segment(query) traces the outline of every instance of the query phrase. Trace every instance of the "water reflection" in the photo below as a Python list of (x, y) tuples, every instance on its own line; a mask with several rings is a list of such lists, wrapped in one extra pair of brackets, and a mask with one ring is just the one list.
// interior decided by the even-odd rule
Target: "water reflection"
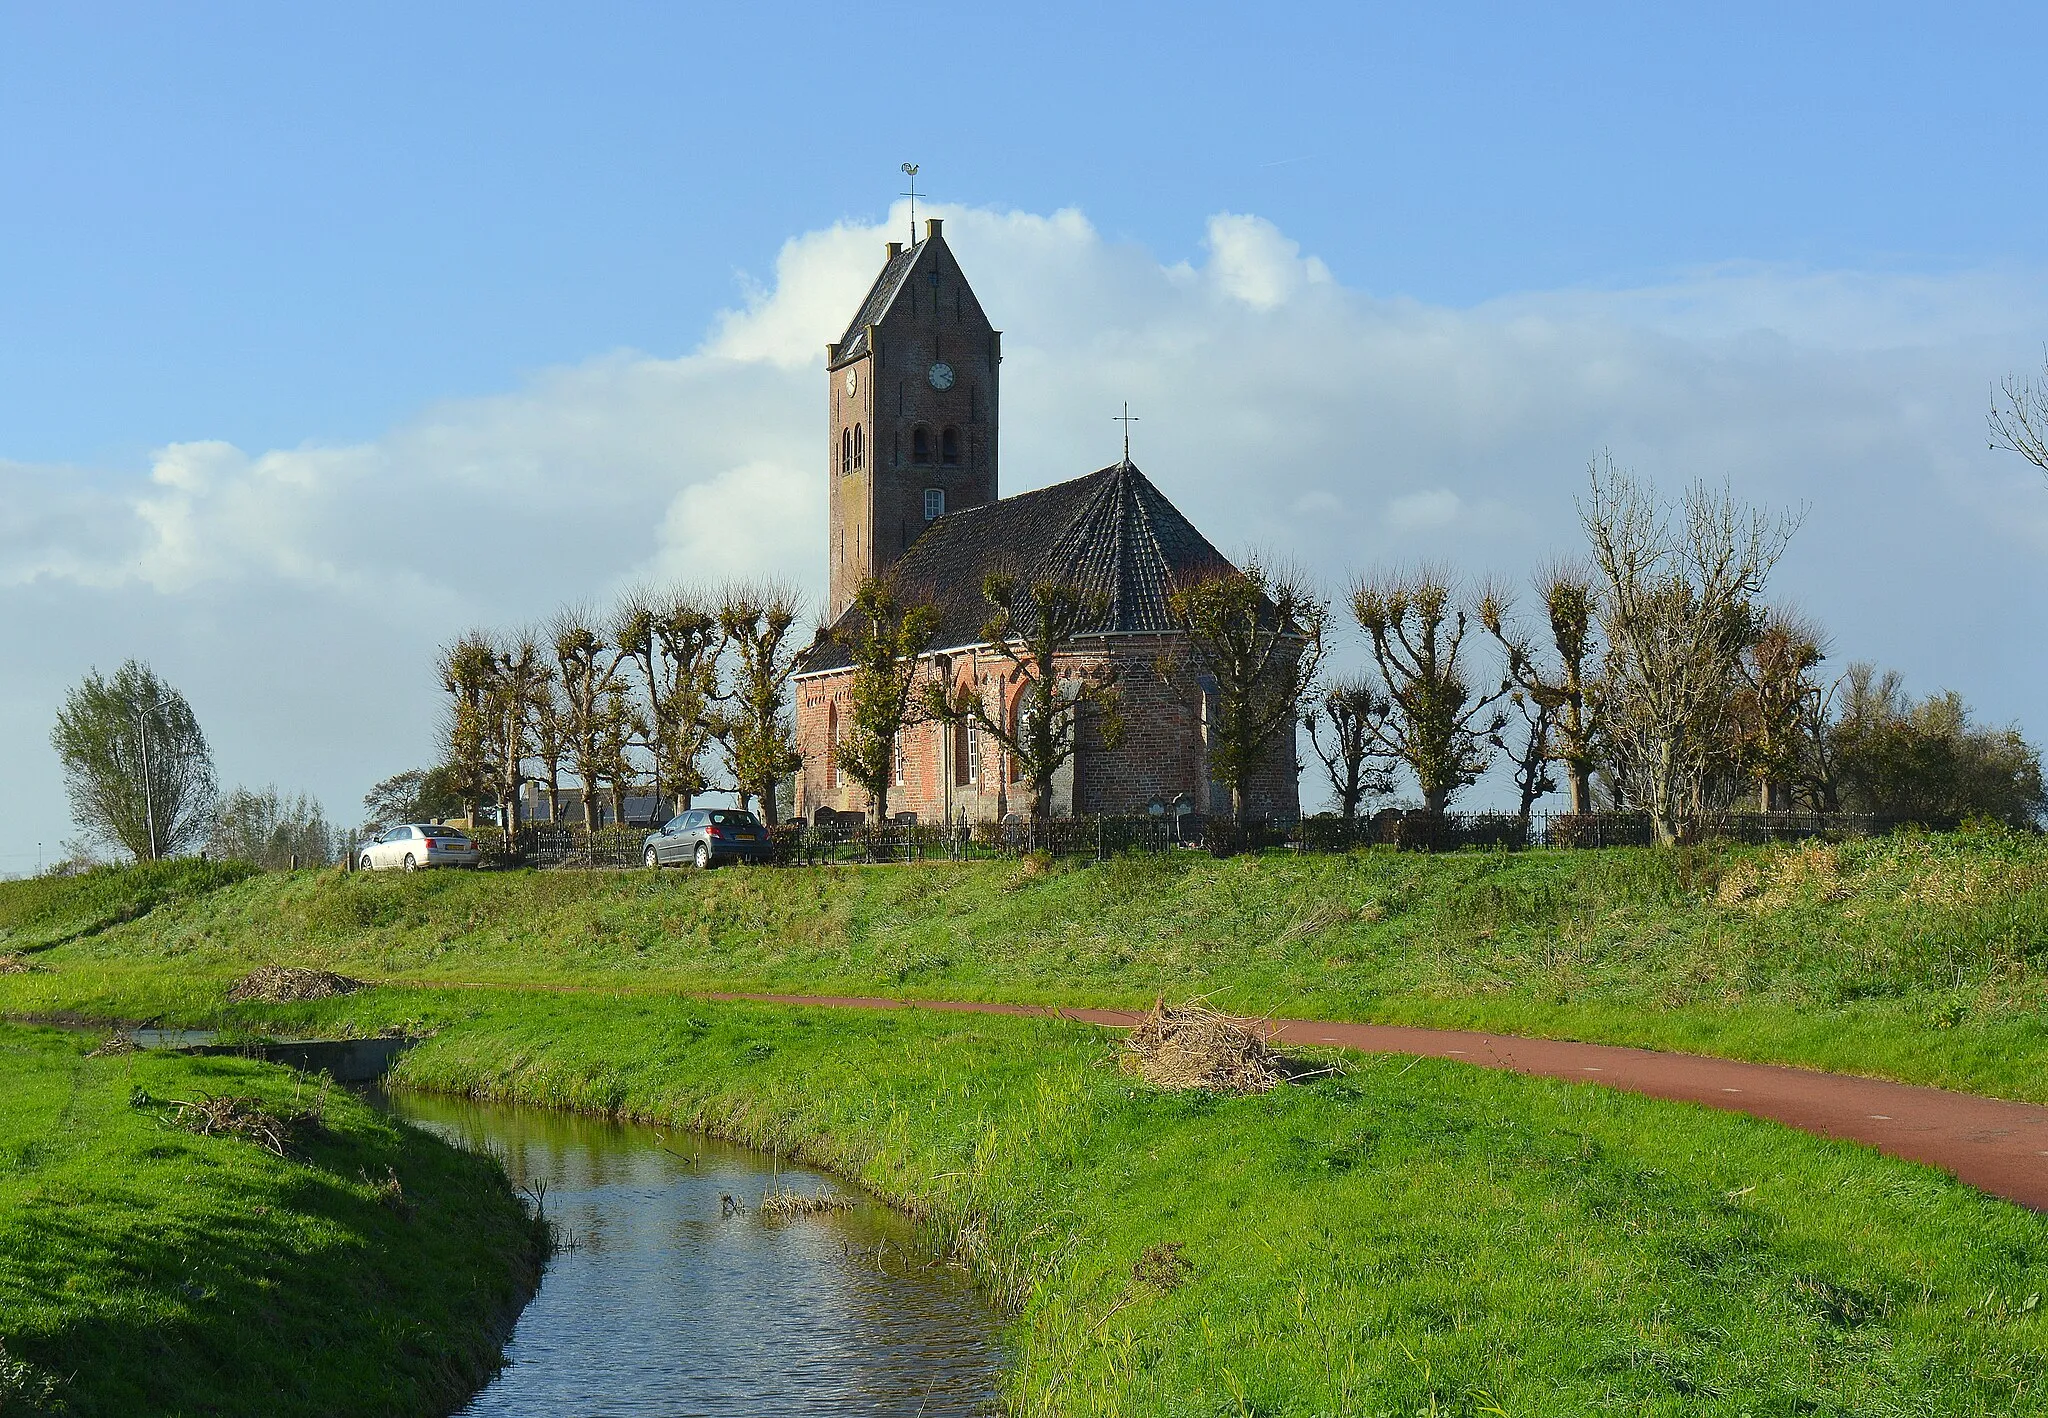
[[(398, 1113), (465, 1145), (499, 1152), (516, 1184), (545, 1185), (547, 1210), (573, 1248), (551, 1262), (539, 1293), (518, 1321), (501, 1375), (463, 1411), (465, 1415), (595, 1415), (980, 1414), (992, 1412), (999, 1363), (992, 1317), (963, 1278), (918, 1256), (908, 1223), (879, 1206), (783, 1222), (760, 1217), (757, 1204), (770, 1189), (834, 1190), (833, 1181), (812, 1171), (776, 1168), (768, 1156), (702, 1139), (561, 1113), (401, 1093), (389, 1101)], [(726, 1215), (728, 1195), (746, 1210)]]

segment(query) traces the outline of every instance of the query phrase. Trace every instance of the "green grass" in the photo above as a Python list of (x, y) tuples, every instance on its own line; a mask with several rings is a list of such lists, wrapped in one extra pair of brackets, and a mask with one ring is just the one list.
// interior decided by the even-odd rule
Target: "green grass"
[[(542, 1242), (497, 1165), (388, 1120), (341, 1090), (326, 1092), (286, 1070), (237, 1059), (138, 1054), (87, 1058), (94, 1040), (52, 1030), (0, 1025), (0, 1347), (0, 1413), (58, 1411), (76, 1415), (408, 1415), (446, 1412), (496, 1368), (499, 1334), (533, 1279)], [(136, 1090), (154, 1099), (253, 1094), (277, 1109), (318, 1104), (325, 1121), (285, 1160), (240, 1137), (203, 1136), (169, 1124), (162, 1104), (136, 1105)]]
[(0, 977), (0, 1010), (212, 1017), (224, 982), (257, 962), (310, 963), (376, 979), (593, 985), (608, 988), (880, 993), (917, 997), (1122, 1004), (1201, 994), (1241, 1011), (1480, 1028), (1779, 1060), (2048, 1102), (2048, 839), (1994, 832), (1896, 837), (1820, 847), (1421, 855), (1374, 851), (1331, 857), (1135, 857), (1033, 873), (1012, 863), (714, 872), (545, 872), (347, 876), (336, 872), (236, 879), (228, 868), (196, 868), (177, 888), (126, 889), (117, 873), (62, 884), (0, 883), (0, 948), (36, 968)]
[[(2048, 1408), (2048, 1219), (1984, 1197), (1931, 1171), (1737, 1116), (1434, 1061), (1355, 1060), (1350, 1071), (1246, 1099), (1154, 1093), (1121, 1075), (1102, 1033), (1053, 1020), (722, 1005), (671, 998), (379, 990), (338, 1001), (254, 1012), (273, 1027), (373, 1031), (405, 1017), (438, 1031), (403, 1061), (399, 1078), (410, 1086), (619, 1114), (712, 1132), (830, 1167), (924, 1217), (1011, 1310), (1009, 1398), (1019, 1413), (1154, 1415), (1768, 1415), (2015, 1414)], [(1189, 1268), (1176, 1289), (1137, 1277), (1146, 1251), (1172, 1244)]]

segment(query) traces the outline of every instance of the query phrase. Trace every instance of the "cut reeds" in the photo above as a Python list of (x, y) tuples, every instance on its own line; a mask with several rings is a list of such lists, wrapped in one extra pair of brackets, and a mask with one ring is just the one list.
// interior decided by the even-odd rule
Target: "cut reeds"
[(835, 1192), (802, 1192), (786, 1188), (777, 1188), (764, 1195), (757, 1209), (763, 1215), (785, 1220), (849, 1210), (858, 1204), (857, 1197)]
[(1168, 1090), (1200, 1090), (1237, 1095), (1263, 1094), (1287, 1079), (1287, 1071), (1269, 1044), (1270, 1031), (1262, 1021), (1230, 1015), (1197, 1002), (1168, 1007), (1162, 999), (1122, 1038), (1120, 1068), (1155, 1087)]
[(232, 983), (227, 998), (233, 1002), (254, 1001), (268, 1003), (284, 1003), (317, 1000), (348, 994), (367, 987), (365, 982), (326, 971), (265, 964)]

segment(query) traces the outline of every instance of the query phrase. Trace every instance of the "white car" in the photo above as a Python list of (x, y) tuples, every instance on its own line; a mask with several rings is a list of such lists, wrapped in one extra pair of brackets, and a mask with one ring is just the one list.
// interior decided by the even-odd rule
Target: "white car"
[(477, 843), (459, 828), (427, 824), (404, 824), (392, 828), (357, 849), (357, 866), (364, 871), (397, 869), (409, 872), (429, 867), (455, 866), (475, 868), (480, 863), (480, 850)]

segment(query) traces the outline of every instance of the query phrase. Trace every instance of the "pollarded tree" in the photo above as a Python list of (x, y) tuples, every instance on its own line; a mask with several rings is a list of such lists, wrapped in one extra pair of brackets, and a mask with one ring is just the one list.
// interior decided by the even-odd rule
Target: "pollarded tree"
[(1736, 664), (1740, 680), (1733, 713), (1737, 729), (1736, 760), (1756, 786), (1758, 810), (1765, 812), (1791, 809), (1800, 790), (1814, 784), (1814, 726), (1829, 690), (1814, 675), (1826, 657), (1825, 636), (1816, 623), (1796, 613), (1771, 608), (1756, 616), (1752, 638)]
[[(1602, 704), (1599, 677), (1601, 654), (1597, 619), (1598, 599), (1591, 572), (1580, 565), (1558, 564), (1538, 573), (1535, 585), (1549, 633), (1547, 648), (1516, 622), (1512, 593), (1494, 587), (1483, 593), (1478, 606), (1481, 623), (1500, 644), (1507, 659), (1507, 674), (1528, 705), (1519, 711), (1532, 732), (1540, 715), (1547, 738), (1548, 760), (1563, 764), (1573, 814), (1592, 812), (1591, 776), (1599, 764)], [(1527, 795), (1547, 774), (1542, 763), (1530, 768), (1525, 753), (1517, 754), (1517, 780), (1527, 806), (1534, 801)], [(1535, 740), (1525, 735), (1524, 746)]]
[(594, 801), (606, 784), (611, 787), (616, 812), (621, 793), (620, 777), (629, 771), (625, 753), (636, 728), (623, 667), (631, 652), (615, 646), (595, 624), (593, 617), (578, 608), (567, 608), (557, 614), (547, 627), (561, 693), (564, 726), (571, 767), (580, 781), (584, 823), (588, 828), (598, 825)]
[(802, 769), (803, 759), (797, 748), (790, 687), (802, 649), (788, 637), (801, 616), (801, 601), (794, 590), (776, 585), (732, 585), (722, 592), (717, 618), (725, 670), (710, 724), (725, 764), (740, 795), (759, 800), (763, 820), (772, 827), (777, 821), (777, 784)]
[(1729, 708), (1742, 654), (1755, 636), (1756, 611), (1770, 574), (1801, 519), (1743, 507), (1728, 491), (1695, 484), (1675, 508), (1659, 500), (1651, 487), (1603, 458), (1590, 469), (1590, 490), (1579, 509), (1600, 580), (1600, 621), (1608, 646), (1605, 668), (1608, 728), (1618, 782), (1629, 799), (1647, 811), (1659, 843), (1677, 842), (1688, 814), (1697, 809), (1709, 770), (1728, 754)]
[(928, 686), (928, 712), (939, 720), (988, 735), (1008, 753), (1028, 793), (1032, 819), (1050, 818), (1054, 778), (1075, 754), (1084, 713), (1103, 748), (1116, 748), (1125, 732), (1116, 673), (1106, 662), (1079, 669), (1071, 659), (1078, 642), (1097, 630), (1108, 611), (1108, 596), (1054, 580), (1029, 581), (998, 571), (985, 578), (981, 591), (994, 610), (980, 632), (993, 657), (1006, 665), (993, 705), (977, 685), (950, 686), (943, 678)]
[(1391, 706), (1380, 686), (1363, 676), (1340, 679), (1328, 685), (1302, 716), (1314, 752), (1324, 767), (1345, 822), (1356, 822), (1362, 803), (1369, 797), (1393, 792), (1392, 759), (1381, 738)]
[(1473, 688), (1465, 649), (1470, 620), (1447, 575), (1428, 569), (1358, 580), (1351, 589), (1351, 609), (1367, 636), (1374, 661), (1387, 687), (1392, 709), (1380, 731), (1381, 742), (1415, 775), (1427, 812), (1442, 813), (1457, 792), (1473, 783), (1484, 772), (1508, 716), (1498, 707), (1513, 686), (1505, 680), (1488, 693)]
[(435, 672), (450, 700), (444, 727), (444, 756), (466, 816), (474, 823), (482, 800), (493, 793), (495, 778), (488, 746), (493, 739), (491, 702), (496, 679), (496, 649), (487, 631), (470, 630), (440, 650)]
[(644, 745), (652, 761), (655, 793), (681, 810), (708, 787), (702, 759), (716, 728), (714, 702), (717, 695), (717, 657), (722, 644), (718, 614), (684, 591), (657, 594), (641, 593), (628, 597), (614, 617), (613, 641), (638, 670), (645, 701)]
[(210, 827), (215, 781), (209, 747), (186, 699), (144, 664), (130, 659), (108, 679), (93, 671), (66, 696), (50, 738), (61, 762), (74, 820), (91, 838), (121, 846), (138, 861), (157, 860), (200, 844)]
[(1282, 754), (1291, 766), (1296, 755), (1292, 732), (1313, 696), (1326, 650), (1328, 606), (1298, 573), (1264, 567), (1254, 558), (1241, 571), (1226, 570), (1173, 591), (1167, 601), (1181, 634), (1181, 648), (1163, 667), (1169, 677), (1184, 680), (1205, 675), (1214, 683), (1215, 711), (1210, 724), (1209, 758), (1212, 773), (1230, 792), (1233, 820), (1244, 821), (1247, 788), (1256, 773)]
[(923, 721), (924, 707), (914, 689), (920, 673), (920, 658), (928, 651), (938, 627), (938, 613), (932, 605), (903, 606), (887, 582), (870, 578), (857, 590), (841, 634), (853, 664), (849, 690), (850, 723), (839, 751), (839, 766), (868, 796), (878, 821), (886, 820), (900, 737), (906, 726)]
[(510, 835), (520, 825), (520, 792), (527, 779), (527, 761), (533, 750), (537, 711), (551, 673), (531, 632), (520, 631), (500, 642), (486, 632), (470, 631), (442, 650), (436, 669), (452, 701), (445, 727), (447, 761), (458, 780), (473, 821), (480, 798), (488, 794), (498, 802), (500, 824)]

